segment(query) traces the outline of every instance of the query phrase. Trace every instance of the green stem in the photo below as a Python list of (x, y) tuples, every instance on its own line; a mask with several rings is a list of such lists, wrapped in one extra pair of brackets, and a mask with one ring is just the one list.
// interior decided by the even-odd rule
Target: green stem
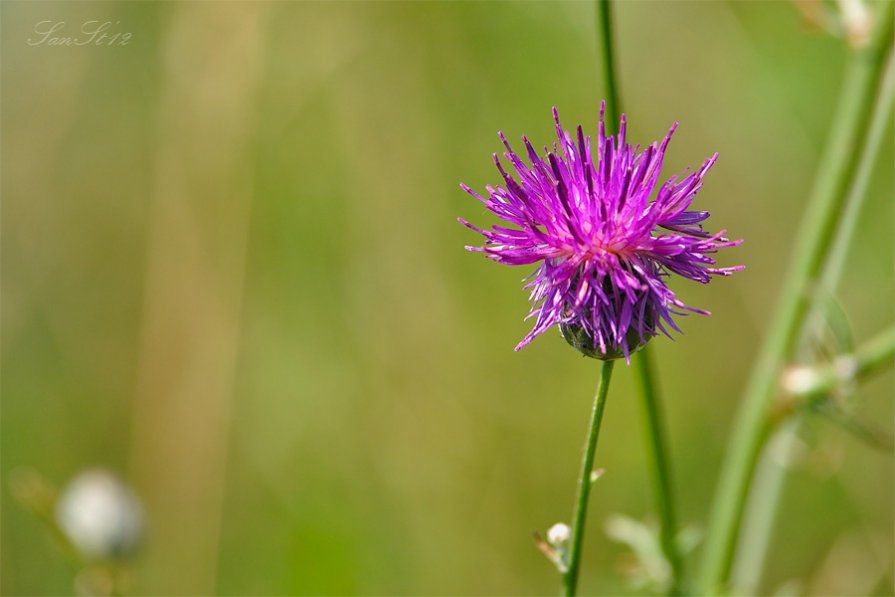
[(796, 366), (786, 371), (783, 380), (784, 389), (797, 401), (796, 407), (827, 396), (841, 386), (857, 383), (892, 365), (895, 357), (895, 325), (860, 346), (853, 354), (840, 356), (831, 363), (815, 366)]
[(808, 288), (819, 272), (831, 240), (847, 187), (856, 169), (858, 151), (867, 135), (871, 108), (879, 86), (881, 70), (892, 40), (892, 20), (889, 15), (890, 3), (886, 3), (881, 10), (881, 28), (870, 47), (854, 57), (846, 76), (837, 116), (819, 171), (819, 175), (797, 238), (778, 303), (745, 392), (722, 471), (704, 546), (700, 585), (701, 593), (712, 593), (725, 589), (740, 531), (743, 510), (756, 463), (771, 426), (769, 411), (781, 365), (793, 352), (810, 303)]
[(601, 372), (590, 421), (589, 430), (584, 451), (578, 485), (578, 493), (573, 518), (571, 544), (569, 555), (569, 567), (564, 577), (565, 591), (565, 596), (573, 596), (576, 592), (585, 527), (590, 490), (592, 485), (591, 476), (596, 448), (610, 380), (614, 363), (613, 359), (602, 362)]
[[(648, 345), (634, 359), (641, 387), (644, 405), (644, 416), (647, 429), (648, 448), (658, 508), (661, 521), (660, 542), (664, 554), (672, 569), (671, 595), (679, 592), (683, 566), (676, 540), (676, 523), (672, 487), (672, 477), (665, 438), (664, 423), (655, 382), (655, 376)], [(615, 64), (612, 6), (610, 0), (597, 0), (596, 7), (597, 28), (599, 35), (606, 101), (606, 114), (605, 123), (607, 134), (615, 134), (621, 111), (621, 104)]]
[(755, 474), (744, 515), (745, 522), (731, 576), (731, 582), (738, 595), (758, 595), (764, 570), (768, 544), (771, 538), (776, 511), (776, 504), (783, 492), (786, 479), (784, 464), (797, 443), (798, 439), (797, 432), (802, 421), (802, 417), (792, 417), (781, 424), (772, 435), (764, 449)]
[(789, 391), (791, 408), (809, 407), (814, 411), (825, 416), (871, 446), (889, 452), (895, 451), (895, 441), (891, 435), (872, 424), (861, 422), (838, 404), (837, 396), (848, 395), (857, 385), (878, 373), (895, 365), (895, 324), (863, 344), (851, 354), (839, 356), (830, 363), (812, 367), (800, 366), (789, 369), (783, 379), (784, 389)]
[(668, 449), (665, 441), (664, 418), (658, 396), (650, 346), (646, 345), (635, 357), (635, 364), (644, 404), (644, 416), (651, 472), (654, 479), (655, 495), (661, 522), (660, 542), (663, 553), (670, 565), (672, 574), (669, 594), (679, 594), (683, 568), (683, 562), (676, 540), (677, 527), (672, 489), (673, 485)]
[(620, 111), (619, 87), (617, 83), (614, 53), (614, 38), (612, 22), (611, 0), (596, 0), (596, 11), (597, 31), (599, 36), (603, 69), (602, 68), (606, 97), (606, 122), (607, 134), (612, 134), (611, 131), (618, 126)]
[(823, 324), (826, 301), (835, 294), (844, 266), (845, 260), (854, 235), (858, 219), (882, 144), (885, 138), (889, 121), (892, 117), (895, 98), (895, 59), (891, 50), (886, 59), (878, 94), (872, 112), (868, 135), (861, 150), (854, 178), (847, 192), (845, 203), (832, 244), (824, 264), (815, 292), (815, 300), (801, 339), (800, 352), (806, 353), (809, 342)]
[[(860, 153), (859, 163), (845, 199), (845, 205), (813, 295), (813, 303), (800, 335), (797, 361), (811, 362), (811, 344), (824, 324), (828, 302), (835, 294), (869, 183), (892, 113), (892, 106), (895, 99), (895, 64), (890, 53), (888, 58), (865, 144)], [(755, 593), (761, 578), (767, 546), (770, 540), (775, 511), (783, 487), (786, 468), (780, 465), (778, 453), (794, 442), (800, 418), (795, 418), (779, 429), (766, 447), (751, 490), (744, 516), (743, 535), (738, 549), (732, 582), (739, 592)], [(858, 352), (866, 351), (867, 347), (862, 347)], [(816, 383), (822, 377), (814, 377)]]

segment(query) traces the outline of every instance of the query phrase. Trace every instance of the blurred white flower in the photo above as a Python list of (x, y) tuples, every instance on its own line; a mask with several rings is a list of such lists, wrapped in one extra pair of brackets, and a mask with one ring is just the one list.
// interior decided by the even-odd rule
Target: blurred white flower
[(842, 23), (845, 34), (848, 41), (853, 48), (860, 48), (866, 46), (869, 41), (873, 26), (873, 20), (872, 15), (867, 5), (861, 0), (838, 0), (838, 4)]
[(143, 514), (141, 505), (133, 492), (112, 474), (99, 468), (82, 472), (70, 481), (57, 502), (55, 514), (58, 525), (77, 549), (86, 557), (102, 559), (121, 558), (133, 552), (139, 543), (143, 528)]
[(785, 392), (795, 395), (801, 395), (813, 392), (823, 381), (816, 368), (805, 365), (795, 365), (784, 370), (781, 379), (781, 383)]
[(555, 523), (547, 532), (547, 537), (548, 541), (551, 545), (556, 546), (567, 543), (571, 537), (571, 529), (566, 523)]

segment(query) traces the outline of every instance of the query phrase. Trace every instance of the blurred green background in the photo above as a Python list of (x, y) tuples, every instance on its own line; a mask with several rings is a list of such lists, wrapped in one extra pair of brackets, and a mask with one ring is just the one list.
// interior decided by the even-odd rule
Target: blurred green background
[[(69, 594), (78, 568), (53, 542), (41, 521), (10, 496), (10, 479), (17, 470), (34, 470), (59, 486), (87, 466), (107, 466), (132, 484), (147, 508), (148, 539), (132, 566), (128, 592), (140, 594), (555, 595), (559, 576), (532, 543), (531, 533), (570, 517), (580, 452), (598, 367), (549, 333), (518, 354), (511, 350), (528, 329), (522, 269), (500, 267), (462, 249), (480, 240), (454, 220), (495, 221), (457, 187), (460, 180), (479, 190), (498, 179), (489, 155), (500, 148), (495, 132), (552, 143), (551, 106), (557, 106), (566, 125), (595, 132), (601, 89), (592, 3), (586, 2), (3, 2), (2, 7), (2, 593), (12, 595)], [(746, 264), (746, 271), (706, 287), (673, 281), (682, 299), (715, 314), (683, 320), (685, 335), (653, 342), (666, 401), (682, 521), (703, 526), (741, 389), (773, 304), (831, 118), (848, 52), (845, 43), (807, 26), (789, 2), (620, 2), (616, 10), (622, 91), (632, 142), (647, 144), (681, 121), (666, 162), (666, 176), (697, 165), (715, 150), (721, 155), (695, 205), (712, 212), (711, 225), (747, 242), (721, 256), (724, 265)], [(823, 420), (808, 419), (801, 457), (788, 477), (762, 591), (796, 579), (807, 594), (892, 593), (893, 463), (891, 458)], [(615, 373), (596, 462), (608, 471), (594, 491), (581, 582), (585, 594), (630, 594), (624, 571), (627, 549), (608, 540), (603, 525), (614, 512), (646, 520), (654, 515), (638, 401), (630, 371), (623, 365)], [(890, 130), (848, 262), (840, 297), (859, 341), (893, 320), (893, 151)], [(112, 22), (111, 33), (131, 32), (127, 45), (55, 46), (38, 42), (37, 23), (64, 21), (68, 35), (92, 20)], [(858, 415), (891, 430), (893, 377), (889, 372), (861, 388)]]

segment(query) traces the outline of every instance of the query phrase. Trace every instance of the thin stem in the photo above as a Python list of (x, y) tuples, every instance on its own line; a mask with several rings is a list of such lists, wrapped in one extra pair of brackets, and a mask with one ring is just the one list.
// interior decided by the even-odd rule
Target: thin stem
[(596, 448), (610, 380), (614, 363), (613, 359), (602, 362), (601, 372), (590, 421), (589, 430), (584, 450), (581, 470), (579, 478), (577, 499), (573, 517), (569, 567), (564, 577), (565, 595), (569, 597), (575, 595), (577, 586), (590, 490), (592, 485), (591, 476)]
[(786, 479), (786, 459), (797, 442), (797, 432), (802, 420), (801, 416), (787, 420), (775, 431), (764, 449), (754, 477), (744, 517), (745, 522), (731, 576), (732, 586), (736, 587), (737, 594), (746, 595), (754, 595), (758, 594), (765, 565), (768, 544), (771, 536), (776, 512), (776, 504), (783, 492)]
[(816, 288), (815, 300), (801, 339), (801, 352), (806, 351), (808, 343), (823, 323), (825, 303), (835, 294), (856, 227), (857, 222), (883, 141), (886, 137), (887, 126), (893, 115), (893, 101), (895, 101), (895, 59), (891, 51), (886, 59), (879, 91), (873, 108), (869, 130), (865, 143), (861, 150), (854, 178), (847, 192), (844, 208), (835, 235)]
[(606, 99), (606, 120), (607, 134), (619, 123), (620, 107), (619, 87), (617, 83), (614, 53), (614, 38), (612, 22), (612, 9), (610, 0), (596, 0), (596, 12), (597, 30), (600, 43)]
[(635, 358), (635, 365), (643, 399), (646, 433), (651, 471), (654, 481), (655, 496), (661, 521), (660, 542), (663, 553), (670, 565), (672, 574), (669, 594), (679, 594), (683, 568), (683, 562), (676, 540), (677, 527), (672, 487), (673, 487), (669, 452), (665, 439), (664, 418), (658, 396), (650, 346), (646, 345)]
[[(658, 509), (661, 521), (660, 542), (664, 554), (671, 567), (672, 573), (670, 594), (679, 593), (683, 569), (683, 561), (678, 549), (676, 539), (677, 528), (673, 498), (671, 469), (665, 440), (664, 421), (659, 400), (649, 346), (646, 346), (634, 359), (638, 374), (644, 406), (644, 417), (647, 430), (648, 447)], [(615, 134), (621, 111), (621, 103), (615, 65), (614, 40), (611, 0), (597, 0), (596, 7), (597, 28), (599, 35), (606, 99), (606, 126), (608, 134)]]
[(895, 327), (894, 325), (860, 346), (853, 354), (840, 356), (831, 363), (815, 366), (798, 366), (788, 369), (783, 376), (783, 389), (798, 402), (794, 406), (800, 406), (826, 397), (840, 387), (851, 385), (864, 380), (892, 365), (895, 357)]
[[(801, 332), (797, 359), (810, 362), (810, 347), (824, 323), (828, 302), (835, 294), (869, 183), (892, 113), (893, 100), (895, 100), (895, 62), (889, 54), (865, 144), (860, 153), (859, 164), (846, 196), (845, 205), (814, 293), (814, 301)], [(780, 465), (778, 454), (794, 441), (800, 417), (778, 429), (764, 451), (749, 498), (744, 517), (743, 534), (738, 550), (732, 577), (733, 586), (746, 593), (755, 593), (760, 581), (778, 500), (782, 494), (786, 468)], [(799, 381), (796, 376), (804, 375), (804, 369), (788, 379)]]
[(891, 50), (892, 22), (889, 13), (890, 3), (885, 3), (880, 14), (881, 28), (871, 46), (853, 59), (845, 80), (838, 112), (805, 217), (799, 231), (777, 307), (763, 342), (745, 393), (725, 461), (708, 528), (700, 580), (701, 593), (713, 593), (723, 589), (727, 582), (740, 530), (743, 510), (756, 463), (771, 427), (769, 411), (780, 366), (793, 352), (811, 300), (806, 290), (819, 271), (830, 244), (847, 187), (855, 172), (858, 152), (868, 132), (871, 106), (878, 90), (884, 57)]

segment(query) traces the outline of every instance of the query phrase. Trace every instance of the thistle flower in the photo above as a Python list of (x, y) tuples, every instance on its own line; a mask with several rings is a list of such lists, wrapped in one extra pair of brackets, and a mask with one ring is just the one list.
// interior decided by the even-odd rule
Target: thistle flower
[(460, 186), (512, 227), (496, 225), (486, 231), (460, 218), (461, 223), (486, 237), (484, 247), (467, 246), (467, 250), (485, 253), (488, 258), (507, 265), (538, 265), (527, 281), (532, 307), (528, 317), (536, 320), (533, 328), (516, 347), (517, 351), (556, 324), (566, 340), (585, 355), (603, 359), (626, 358), (659, 332), (670, 336), (669, 329), (680, 331), (672, 316), (709, 312), (685, 305), (665, 283), (671, 273), (705, 284), (714, 276), (727, 276), (743, 267), (716, 267), (712, 255), (720, 249), (741, 244), (724, 238), (725, 230), (713, 235), (701, 227), (710, 213), (688, 209), (718, 155), (711, 156), (698, 171), (670, 179), (660, 187), (654, 200), (649, 201), (659, 178), (664, 155), (677, 122), (662, 141), (643, 149), (626, 144), (626, 119), (622, 114), (618, 136), (606, 136), (604, 123), (605, 101), (601, 106), (595, 157), (589, 139), (578, 126), (576, 140), (562, 128), (556, 108), (553, 112), (558, 139), (542, 159), (524, 136), (529, 166), (511, 148), (502, 132), (498, 134), (506, 149), (504, 156), (517, 173), (515, 178), (505, 170), (497, 154), (493, 157), (506, 186), (487, 186), (488, 198), (483, 197), (464, 184)]

